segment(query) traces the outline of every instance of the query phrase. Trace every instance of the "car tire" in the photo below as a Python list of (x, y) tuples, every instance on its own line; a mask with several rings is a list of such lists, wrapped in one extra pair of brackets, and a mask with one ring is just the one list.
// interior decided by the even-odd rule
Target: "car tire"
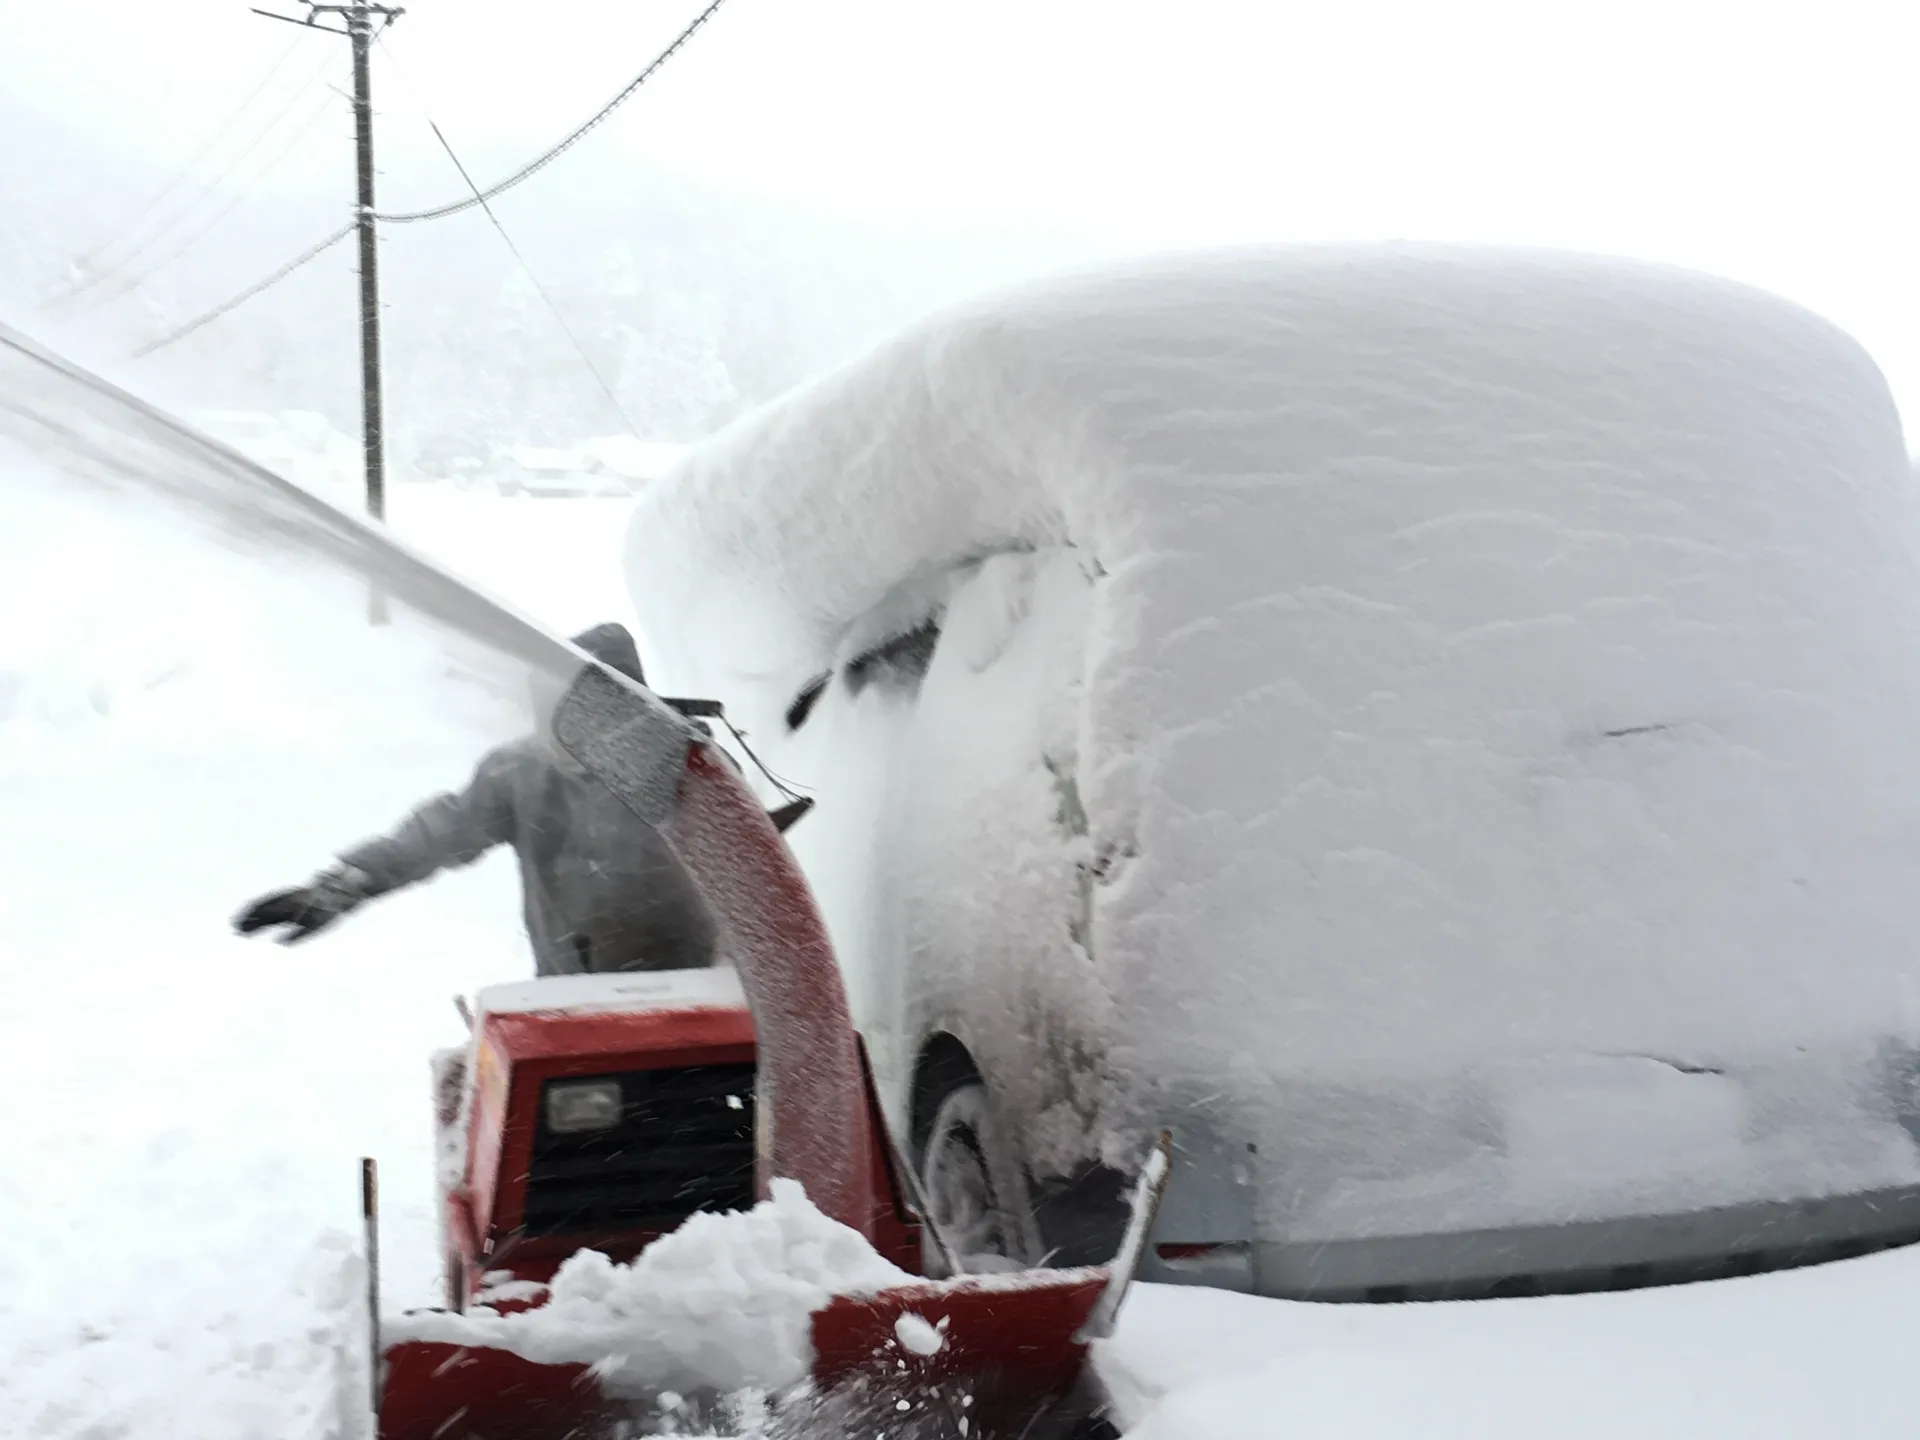
[(951, 1085), (938, 1100), (915, 1157), (915, 1169), (932, 1224), (945, 1243), (957, 1251), (960, 1268), (968, 1274), (1024, 1268), (1029, 1261), (1031, 1221), (1018, 1178), (984, 1083), (972, 1075)]

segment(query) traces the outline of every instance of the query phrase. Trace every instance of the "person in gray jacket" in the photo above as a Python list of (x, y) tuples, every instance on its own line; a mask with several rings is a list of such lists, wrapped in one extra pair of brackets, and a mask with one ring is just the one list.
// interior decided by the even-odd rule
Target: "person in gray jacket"
[[(277, 928), (281, 944), (307, 939), (368, 900), (425, 879), (442, 869), (469, 864), (495, 845), (511, 845), (519, 860), (526, 925), (540, 975), (706, 967), (715, 961), (715, 925), (695, 885), (665, 839), (540, 738), (528, 736), (487, 753), (464, 791), (435, 796), (417, 807), (395, 830), (348, 849), (305, 885), (264, 895), (236, 916), (233, 926), (243, 935)], [(610, 668), (644, 684), (636, 647), (626, 627), (608, 622), (576, 636), (573, 643)]]

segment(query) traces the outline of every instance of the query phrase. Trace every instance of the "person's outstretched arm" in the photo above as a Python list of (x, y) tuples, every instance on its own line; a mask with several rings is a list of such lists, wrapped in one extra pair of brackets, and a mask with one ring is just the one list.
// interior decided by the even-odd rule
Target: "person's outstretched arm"
[(511, 778), (514, 768), (526, 761), (519, 746), (505, 746), (485, 756), (465, 790), (435, 796), (414, 809), (394, 830), (341, 852), (336, 863), (321, 871), (305, 884), (259, 897), (234, 918), (234, 929), (243, 934), (278, 928), (277, 940), (286, 945), (308, 938), (367, 900), (424, 879), (442, 869), (471, 863), (487, 850), (512, 838), (513, 816)]

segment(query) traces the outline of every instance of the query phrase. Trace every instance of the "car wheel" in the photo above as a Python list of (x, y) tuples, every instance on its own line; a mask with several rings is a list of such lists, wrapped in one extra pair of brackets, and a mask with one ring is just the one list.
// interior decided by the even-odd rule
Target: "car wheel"
[(1023, 1268), (1023, 1226), (1017, 1197), (1006, 1194), (1010, 1186), (995, 1177), (1006, 1174), (1000, 1137), (984, 1083), (971, 1079), (949, 1090), (936, 1108), (919, 1157), (918, 1172), (929, 1217), (939, 1235), (957, 1252), (962, 1269), (974, 1273)]

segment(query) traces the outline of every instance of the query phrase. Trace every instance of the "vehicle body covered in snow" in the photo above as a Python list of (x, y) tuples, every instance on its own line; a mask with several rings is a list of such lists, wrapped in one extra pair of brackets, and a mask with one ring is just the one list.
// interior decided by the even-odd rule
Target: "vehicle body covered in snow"
[(1885, 382), (1856, 343), (1813, 315), (1750, 289), (1667, 268), (1554, 253), (1410, 246), (1253, 249), (1135, 262), (1031, 286), (930, 321), (724, 431), (643, 494), (629, 533), (629, 577), (651, 675), (670, 691), (718, 695), (774, 770), (819, 792), (819, 810), (793, 837), (840, 954), (889, 1116), (934, 1183), (974, 1153), (956, 1203), (997, 1207), (1008, 1250), (1081, 1259), (1112, 1233), (1110, 1196), (1155, 1126), (1174, 1127), (1177, 1159), (1146, 1274), (1308, 1298), (1377, 1299), (1613, 1288), (1788, 1266), (1920, 1237), (1916, 844), (1920, 841), (1920, 590), (1908, 463)]
[(590, 438), (575, 448), (598, 471), (618, 477), (634, 488), (667, 472), (685, 453), (688, 446), (676, 442), (644, 440), (630, 434), (615, 434)]
[(608, 469), (582, 450), (550, 447), (516, 446), (503, 449), (497, 463), (497, 488), (502, 495), (550, 498), (622, 498), (629, 493), (629, 483), (621, 473)]

